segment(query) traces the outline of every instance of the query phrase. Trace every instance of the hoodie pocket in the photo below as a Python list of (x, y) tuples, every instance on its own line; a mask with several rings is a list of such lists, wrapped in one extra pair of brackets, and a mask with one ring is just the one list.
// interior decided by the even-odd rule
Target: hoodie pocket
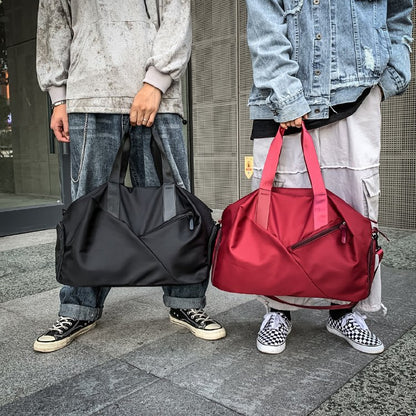
[(123, 0), (122, 3), (123, 3), (121, 7), (114, 6), (114, 2), (106, 0), (98, 0), (98, 14), (101, 19), (110, 22), (121, 22), (144, 21), (148, 21), (148, 15), (146, 9), (145, 1), (141, 0)]

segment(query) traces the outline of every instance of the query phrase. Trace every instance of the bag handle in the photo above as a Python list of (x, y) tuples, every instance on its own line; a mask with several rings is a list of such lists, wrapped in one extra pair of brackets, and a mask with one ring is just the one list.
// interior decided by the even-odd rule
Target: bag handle
[(129, 160), (131, 143), (130, 140), (130, 132), (128, 129), (124, 134), (122, 139), (116, 156), (113, 164), (109, 180), (109, 182), (117, 184), (124, 184), (125, 176), (126, 176), (127, 168)]
[[(162, 141), (156, 128), (152, 125), (151, 130), (151, 148), (155, 166), (162, 186), (164, 187), (164, 219), (165, 221), (176, 214), (174, 189), (175, 185), (173, 172), (165, 152)], [(124, 184), (126, 174), (130, 155), (131, 144), (130, 129), (127, 129), (122, 138), (121, 143), (114, 161), (111, 172), (108, 184), (107, 207), (107, 211), (118, 219), (120, 215), (120, 190), (119, 186)]]
[[(313, 193), (313, 202), (314, 230), (328, 224), (328, 198), (321, 172), (319, 162), (312, 138), (302, 121), (301, 144), (305, 162)], [(271, 195), (274, 180), (282, 148), (285, 129), (280, 127), (270, 147), (263, 170), (257, 201), (256, 223), (266, 229), (268, 228), (268, 220), (270, 211)]]
[[(161, 165), (161, 173), (160, 178), (162, 183), (175, 183), (172, 170), (164, 149), (163, 144), (158, 132), (155, 127), (151, 127), (151, 148), (156, 170), (160, 169)], [(109, 182), (120, 184), (124, 184), (130, 153), (131, 144), (130, 129), (128, 129), (124, 134), (117, 154), (113, 163), (112, 170), (110, 176)]]

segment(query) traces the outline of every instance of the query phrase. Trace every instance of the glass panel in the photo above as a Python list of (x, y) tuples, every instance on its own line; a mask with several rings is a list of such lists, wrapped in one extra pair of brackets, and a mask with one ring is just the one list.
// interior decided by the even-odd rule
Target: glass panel
[(35, 45), (37, 2), (27, 2), (22, 0), (4, 1), (0, 0), (0, 210), (43, 205), (60, 204), (61, 194), (59, 180), (59, 162), (49, 130), (48, 103), (46, 94), (42, 93), (38, 86), (35, 65), (36, 54)]

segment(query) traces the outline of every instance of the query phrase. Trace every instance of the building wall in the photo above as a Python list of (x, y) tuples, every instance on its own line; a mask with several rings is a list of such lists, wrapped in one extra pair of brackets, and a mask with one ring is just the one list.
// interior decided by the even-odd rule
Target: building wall
[[(212, 208), (223, 209), (230, 203), (250, 192), (250, 180), (244, 175), (244, 157), (252, 153), (250, 140), (251, 124), (248, 113), (247, 101), (252, 81), (251, 63), (245, 35), (246, 19), (245, 1), (241, 0), (230, 0), (226, 2), (219, 0), (192, 0), (194, 40), (191, 70), (192, 78), (193, 132), (194, 175), (194, 191)], [(411, 229), (416, 229), (416, 189), (415, 185), (416, 171), (416, 131), (415, 122), (416, 90), (414, 81), (405, 95), (391, 99), (382, 104), (383, 120), (382, 131), (381, 180), (380, 223), (383, 226)], [(412, 54), (412, 74), (415, 79), (415, 54)]]

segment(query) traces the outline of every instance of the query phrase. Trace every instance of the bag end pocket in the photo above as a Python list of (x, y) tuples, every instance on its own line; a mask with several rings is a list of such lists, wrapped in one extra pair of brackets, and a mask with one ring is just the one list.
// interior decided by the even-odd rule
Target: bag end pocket
[(61, 272), (64, 254), (65, 246), (65, 232), (64, 227), (62, 223), (58, 223), (57, 227), (56, 225), (57, 237), (55, 249), (55, 262), (56, 280), (61, 283), (62, 279), (61, 278)]

